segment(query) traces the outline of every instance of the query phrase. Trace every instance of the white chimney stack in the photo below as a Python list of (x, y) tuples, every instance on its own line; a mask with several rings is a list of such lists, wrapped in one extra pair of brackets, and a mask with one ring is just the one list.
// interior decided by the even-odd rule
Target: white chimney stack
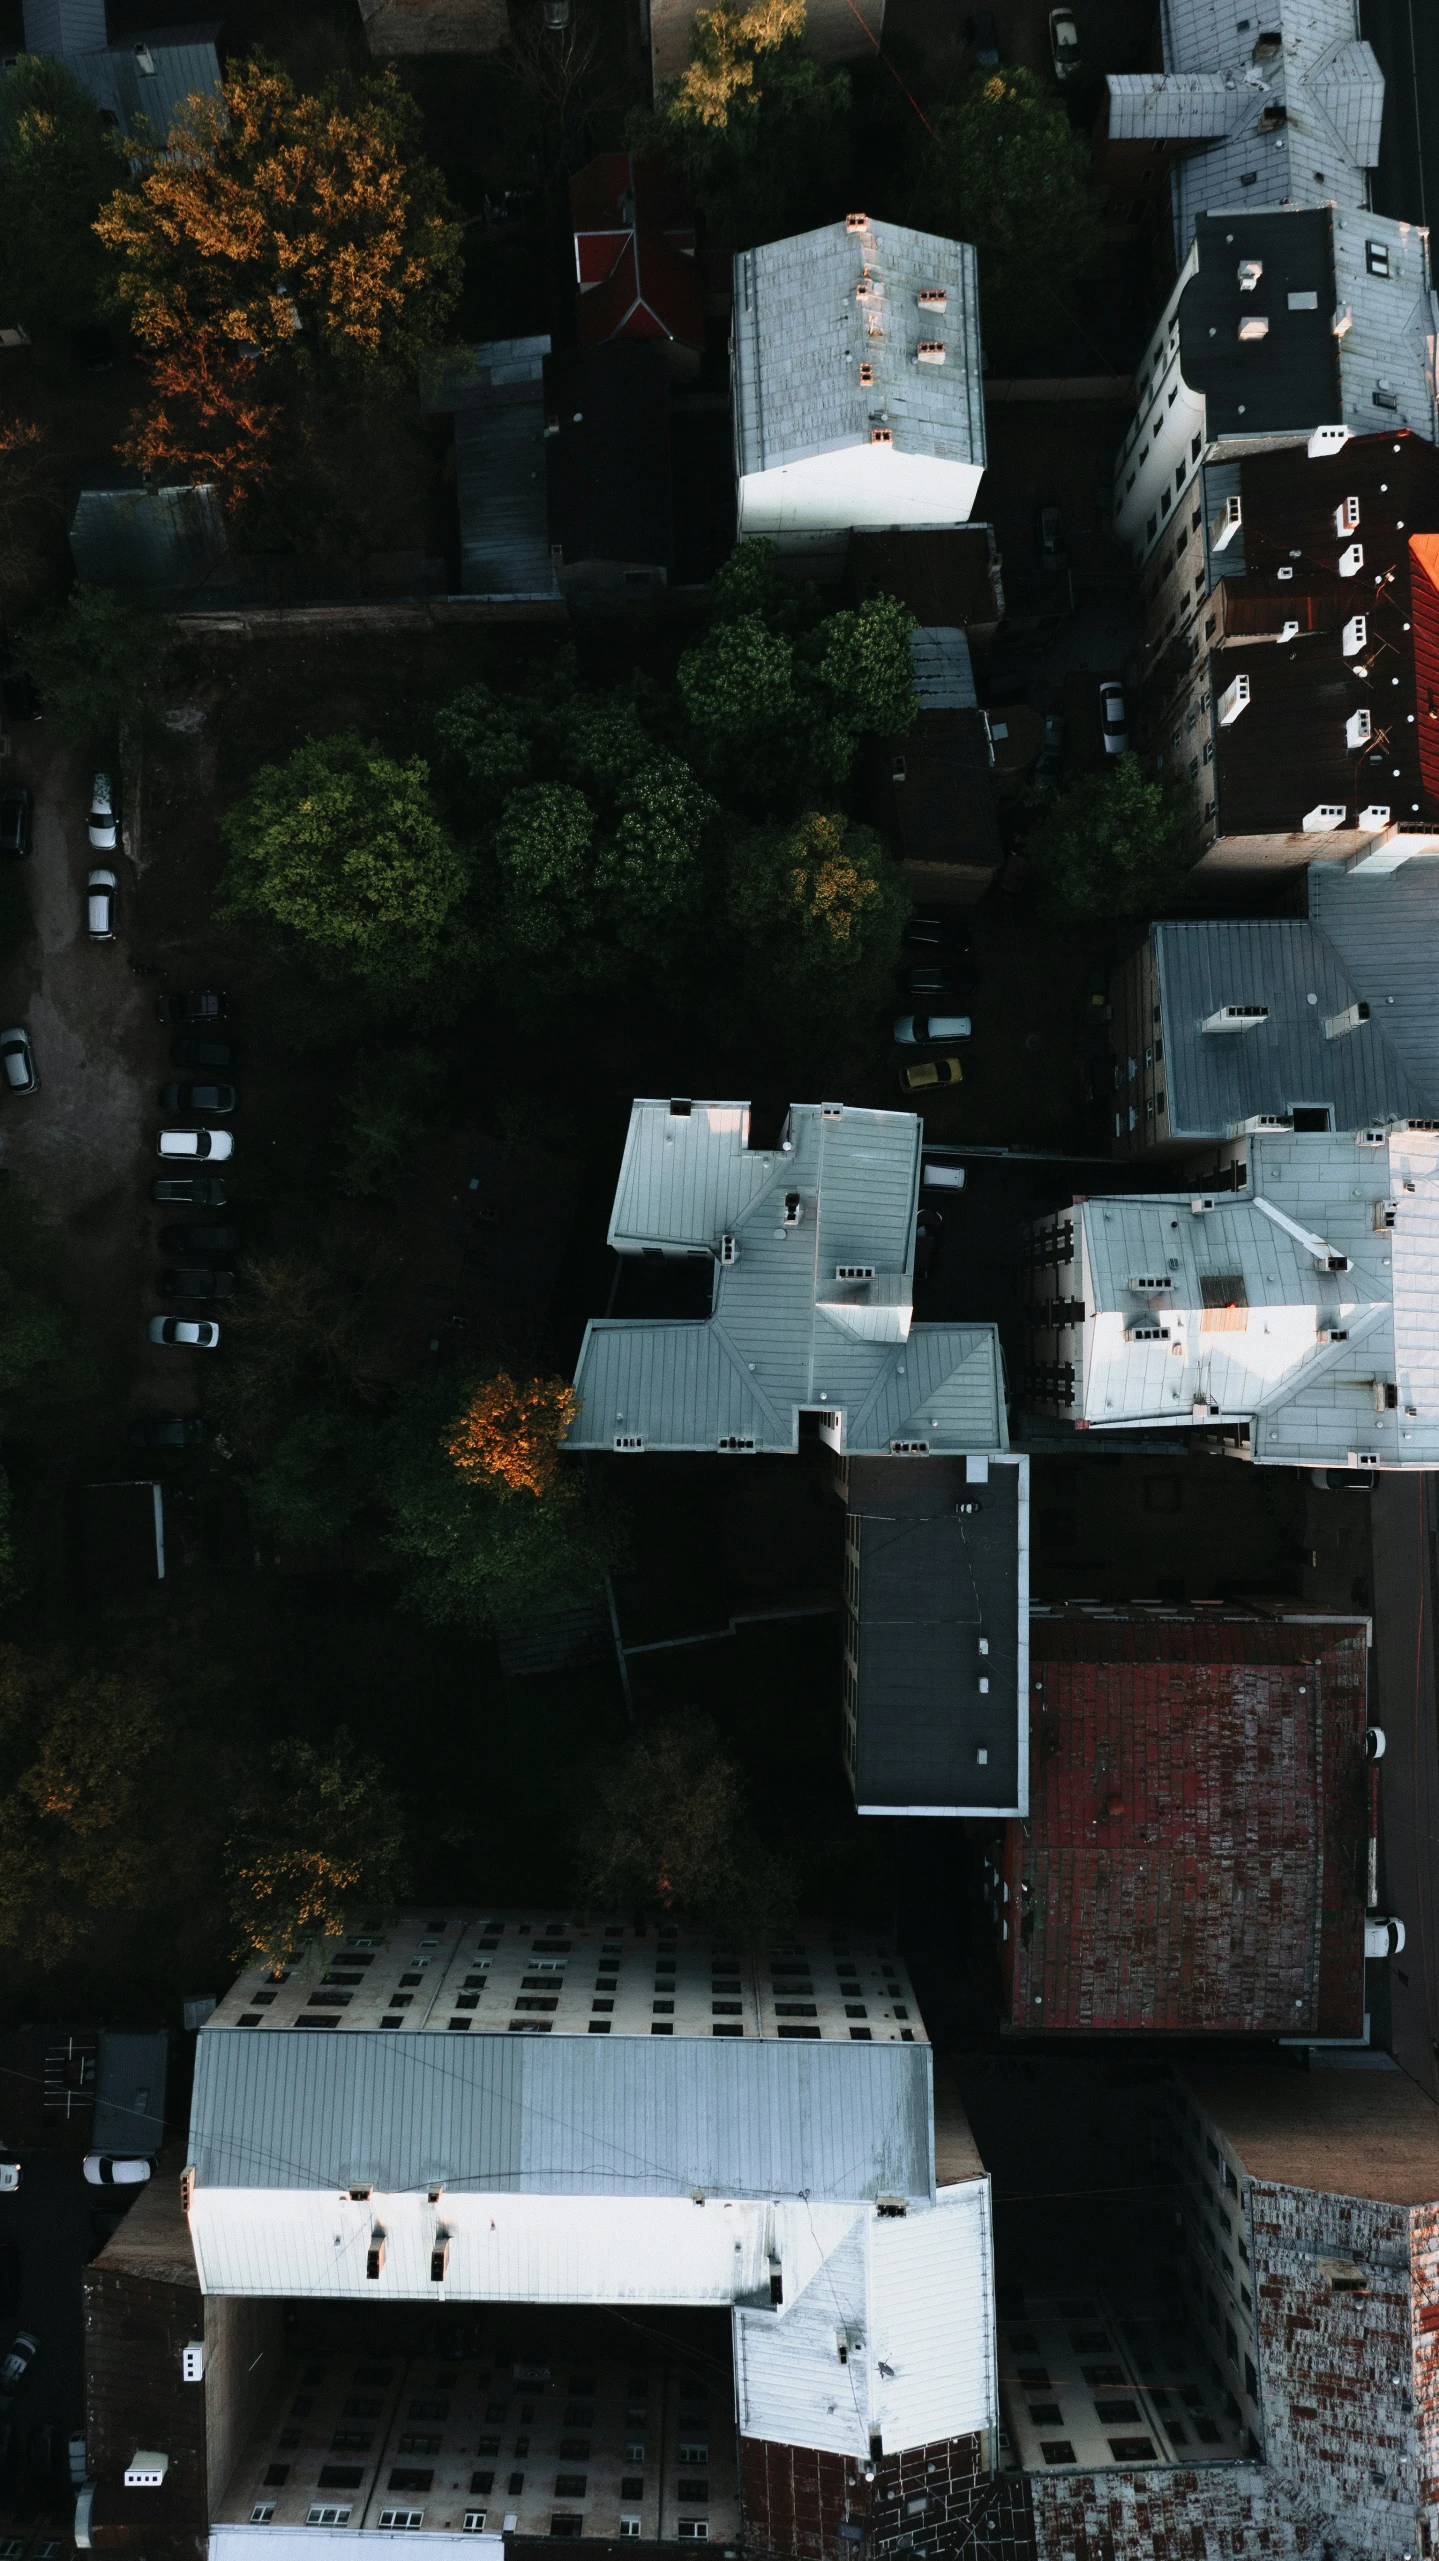
[(1217, 709), (1219, 726), (1232, 726), (1249, 704), (1251, 691), (1249, 675), (1241, 673), (1232, 680), (1220, 697)]
[(1367, 1002), (1357, 1001), (1326, 1019), (1324, 1029), (1326, 1039), (1331, 1040), (1342, 1037), (1358, 1029), (1369, 1021), (1371, 1009)]

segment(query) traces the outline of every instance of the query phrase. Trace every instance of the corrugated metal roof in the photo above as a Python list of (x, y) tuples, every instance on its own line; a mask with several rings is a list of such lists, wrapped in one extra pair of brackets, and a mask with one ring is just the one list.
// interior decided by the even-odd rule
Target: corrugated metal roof
[(897, 1438), (924, 1438), (942, 1450), (998, 1449), (1006, 1445), (1002, 1370), (994, 1327), (912, 1325), (912, 1274), (922, 1129), (916, 1115), (828, 1105), (793, 1105), (786, 1149), (750, 1150), (747, 1104), (640, 1100), (633, 1107), (609, 1234), (617, 1249), (714, 1257), (713, 1315), (704, 1321), (596, 1320), (588, 1327), (575, 1377), (582, 1408), (568, 1438), (573, 1447), (713, 1448), (731, 1439), (774, 1451), (796, 1447), (800, 1409), (842, 1411), (845, 1447), (881, 1449)]
[[(1144, 121), (1144, 75), (1111, 83), (1110, 133), (1122, 139), (1216, 137), (1211, 148), (1186, 155), (1173, 172), (1176, 246), (1181, 258), (1202, 212), (1244, 205), (1246, 180), (1258, 205), (1331, 203), (1362, 213), (1368, 192), (1365, 172), (1378, 164), (1385, 80), (1372, 47), (1357, 36), (1353, 0), (1277, 0), (1262, 20), (1237, 18), (1229, 0), (1169, 0), (1162, 12), (1166, 87), (1174, 96), (1167, 110), (1156, 103)], [(1231, 95), (1231, 114), (1221, 123), (1217, 96), (1210, 109), (1216, 121), (1205, 127), (1203, 94), (1189, 84), (1224, 85)], [(1278, 53), (1256, 61), (1254, 47), (1260, 27), (1280, 37)], [(1260, 128), (1267, 110), (1278, 108), (1279, 122)]]
[(994, 2428), (998, 2421), (990, 2188), (987, 2176), (945, 2188), (929, 2214), (867, 2220), (870, 2314), (868, 2349), (872, 2425), (880, 2431), (886, 2454)]
[(633, 2198), (686, 2196), (698, 2187), (722, 2198), (797, 2196), (852, 2202), (889, 2193), (919, 2197), (933, 2193), (930, 2060), (927, 2047), (669, 2038), (540, 2038), (481, 2035), (442, 2041), (363, 2032), (341, 2037), (287, 2031), (265, 2036), (209, 2026), (199, 2035), (189, 2147), (201, 2188), (301, 2191), (343, 2188), (362, 2179), (401, 2195), (439, 2181), (460, 2192)]
[(220, 89), (220, 60), (210, 40), (170, 42), (160, 33), (145, 38), (153, 70), (143, 71), (133, 45), (105, 51), (63, 51), (65, 66), (101, 111), (113, 115), (127, 137), (142, 129), (161, 142), (169, 136), (176, 112), (193, 96), (211, 94)]
[[(1169, 1132), (1173, 1137), (1224, 1136), (1234, 1124), (1255, 1114), (1286, 1116), (1296, 1104), (1329, 1105), (1339, 1130), (1354, 1130), (1378, 1119), (1432, 1110), (1388, 1038), (1388, 1008), (1376, 1005), (1369, 1022), (1353, 1032), (1329, 1039), (1325, 1027), (1359, 998), (1374, 1004), (1367, 984), (1353, 981), (1332, 943), (1311, 924), (1298, 919), (1221, 919), (1159, 924), (1152, 931), (1161, 1001)], [(1269, 1015), (1244, 1032), (1206, 1032), (1203, 1023), (1224, 1006), (1267, 1005)], [(1432, 969), (1436, 938), (1431, 928), (1429, 951)], [(1439, 1061), (1439, 1033), (1430, 1035)]]
[(70, 546), (77, 576), (84, 584), (176, 593), (193, 591), (226, 578), (231, 572), (224, 512), (212, 485), (181, 487), (81, 487), (73, 498), (69, 529)]
[(966, 631), (957, 626), (916, 627), (910, 634), (910, 650), (915, 672), (916, 691), (922, 712), (976, 709), (978, 700)]
[(1338, 864), (1313, 864), (1308, 871), (1309, 920), (1335, 952), (1357, 996), (1368, 1002), (1387, 1051), (1403, 1065), (1417, 1099), (1414, 1109), (1423, 1117), (1439, 1114), (1439, 1010), (1434, 995), (1439, 982), (1439, 857), (1415, 857), (1390, 873), (1351, 873)]
[(461, 584), (465, 594), (514, 599), (558, 599), (560, 592), (550, 554), (544, 450), (544, 398), (541, 384), (531, 398), (461, 409), (455, 419), (456, 488), (460, 522)]
[[(741, 476), (783, 467), (827, 452), (869, 445), (873, 422), (883, 412), (897, 452), (984, 467), (986, 447), (976, 260), (972, 246), (876, 220), (855, 233), (839, 223), (740, 253), (734, 263), (733, 371), (737, 464)], [(918, 362), (920, 340), (944, 342), (944, 363)], [(938, 289), (947, 295), (944, 309), (919, 309), (919, 292)], [(874, 368), (870, 386), (858, 380), (861, 359)]]

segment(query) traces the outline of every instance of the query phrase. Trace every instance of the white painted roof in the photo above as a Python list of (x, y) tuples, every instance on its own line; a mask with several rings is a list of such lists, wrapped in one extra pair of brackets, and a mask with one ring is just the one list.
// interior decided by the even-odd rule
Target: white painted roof
[[(1248, 1158), (1245, 1190), (1205, 1196), (1199, 1189), (1089, 1200), (1073, 1212), (1086, 1319), (1074, 1338), (1079, 1382), (1075, 1412), (1092, 1428), (1248, 1420), (1254, 1457), (1270, 1463), (1344, 1465), (1358, 1452), (1388, 1467), (1417, 1468), (1439, 1464), (1439, 1133), (1400, 1123), (1373, 1145), (1352, 1134), (1255, 1134), (1237, 1152)], [(1238, 1279), (1247, 1304), (1219, 1310), (1204, 1307), (1201, 1277)], [(1324, 1273), (1296, 1227), (1351, 1263), (1347, 1272)], [(1127, 1327), (1159, 1326), (1162, 1339), (1126, 1341)], [(1397, 1403), (1376, 1405), (1375, 1380), (1396, 1386)], [(1384, 1203), (1393, 1203), (1393, 1227), (1375, 1224)], [(1213, 1200), (1201, 1215), (1190, 1209), (1195, 1197)], [(1135, 1291), (1136, 1278), (1163, 1286)]]
[[(843, 221), (743, 252), (734, 261), (733, 382), (737, 467), (741, 477), (868, 443), (882, 417), (897, 452), (984, 467), (986, 452), (976, 257), (970, 244), (875, 220), (852, 232)], [(920, 341), (944, 343), (943, 363), (918, 362)], [(945, 293), (945, 307), (920, 309), (920, 291)], [(860, 385), (860, 362), (873, 365), (873, 383)]]
[(912, 1320), (913, 1259), (922, 1131), (918, 1116), (836, 1105), (794, 1105), (785, 1148), (750, 1151), (748, 1105), (698, 1102), (677, 1113), (666, 1100), (639, 1100), (633, 1107), (608, 1239), (620, 1252), (653, 1249), (714, 1259), (713, 1311), (708, 1320), (595, 1320), (588, 1326), (576, 1374), (581, 1410), (567, 1437), (570, 1447), (793, 1450), (801, 1409), (842, 1414), (841, 1447), (886, 1452), (898, 1441), (940, 1454), (1008, 1447), (997, 1330), (987, 1325), (915, 1325)]

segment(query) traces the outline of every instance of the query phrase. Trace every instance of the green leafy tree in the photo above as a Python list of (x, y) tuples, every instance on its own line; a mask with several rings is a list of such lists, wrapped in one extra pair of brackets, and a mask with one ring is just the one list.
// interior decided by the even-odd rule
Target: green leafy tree
[(567, 783), (546, 782), (529, 784), (508, 796), (494, 839), (494, 850), (502, 884), (501, 929), (505, 941), (524, 957), (539, 960), (558, 952), (582, 950), (592, 932), (594, 916), (596, 814), (583, 793)]
[(616, 1523), (595, 1516), (573, 1462), (563, 1462), (544, 1495), (507, 1488), (499, 1478), (464, 1470), (452, 1453), (464, 1419), (484, 1383), (477, 1378), (465, 1388), (427, 1380), (409, 1392), (393, 1425), (382, 1487), (389, 1514), (388, 1543), (402, 1571), (401, 1602), (430, 1624), (481, 1627), (509, 1624), (595, 1592), (619, 1553)]
[(415, 756), (402, 764), (351, 732), (306, 742), (283, 766), (260, 767), (243, 799), (225, 815), (221, 826), (232, 855), (224, 901), (234, 915), (257, 917), (282, 928), (331, 979), (351, 978), (387, 1001), (411, 998), (456, 957), (456, 912), (469, 884), (468, 864), (435, 810), (426, 762)]
[(873, 831), (834, 813), (810, 812), (789, 828), (757, 828), (738, 835), (730, 846), (726, 888), (728, 923), (744, 950), (753, 1003), (782, 997), (789, 1009), (817, 1020), (855, 1022), (874, 1009), (893, 980), (910, 903), (896, 867)]
[(598, 876), (603, 907), (619, 942), (639, 956), (658, 957), (675, 943), (697, 912), (706, 885), (701, 853), (719, 807), (680, 759), (667, 755), (643, 765), (618, 791), (615, 833), (602, 850)]
[(919, 710), (909, 636), (915, 627), (913, 615), (896, 600), (887, 596), (869, 599), (855, 611), (840, 611), (822, 623), (816, 636), (816, 673), (833, 700), (835, 715), (857, 733), (870, 733), (886, 739), (900, 737), (910, 730)]
[(156, 1814), (173, 1737), (159, 1697), (141, 1680), (89, 1667), (61, 1647), (32, 1652), (0, 1646), (0, 1945), (51, 1969), (115, 1917), (143, 1908), (159, 1896), (176, 1851), (162, 1842)]
[(434, 712), (433, 727), (446, 766), (460, 790), (470, 832), (478, 832), (492, 821), (494, 798), (529, 780), (532, 766), (532, 718), (526, 705), (510, 697), (496, 695), (488, 685), (477, 684), (462, 691)]
[(228, 1306), (225, 1327), (229, 1358), (207, 1387), (207, 1407), (223, 1451), (253, 1477), (267, 1464), (295, 1415), (315, 1407), (338, 1410), (378, 1405), (385, 1382), (372, 1348), (368, 1302), (372, 1285), (385, 1274), (359, 1268), (333, 1234), (314, 1252), (289, 1251), (246, 1259), (243, 1290)]
[(771, 809), (777, 800), (795, 806), (844, 784), (862, 736), (902, 736), (918, 710), (909, 640), (913, 618), (892, 598), (877, 598), (803, 628), (804, 600), (788, 597), (774, 567), (770, 545), (751, 541), (740, 546), (722, 590), (718, 612), (705, 636), (681, 657), (676, 679), (691, 731), (691, 751), (699, 768), (728, 799)]
[(21, 53), (0, 80), (0, 309), (7, 324), (20, 323), (38, 343), (93, 321), (102, 297), (107, 261), (92, 227), (101, 207), (124, 175), (125, 161), (94, 103), (58, 57)]
[(333, 1547), (372, 1497), (376, 1458), (376, 1426), (370, 1418), (351, 1410), (319, 1407), (293, 1417), (247, 1486), (256, 1525), (281, 1546)]
[(1041, 804), (1030, 841), (1043, 881), (1063, 905), (1077, 914), (1125, 915), (1140, 912), (1175, 891), (1187, 867), (1182, 841), (1182, 798), (1172, 780), (1148, 778), (1137, 755), (1127, 751), (1106, 773), (1087, 775)]
[(1060, 100), (1035, 74), (1016, 65), (975, 73), (955, 101), (937, 111), (918, 172), (916, 218), (924, 225), (973, 244), (978, 254), (981, 300), (989, 334), (1053, 326), (1056, 296), (1097, 263), (1101, 241), (1099, 201), (1089, 174), (1089, 144), (1073, 127)]
[(392, 1195), (407, 1169), (415, 1145), (425, 1130), (427, 1112), (442, 1076), (440, 1061), (427, 1051), (392, 1051), (361, 1059), (354, 1081), (340, 1099), (345, 1125), (336, 1180), (339, 1191), (352, 1198)]
[(324, 1943), (344, 1935), (356, 1905), (392, 1902), (403, 1890), (406, 1867), (405, 1833), (384, 1774), (370, 1766), (342, 1728), (322, 1750), (298, 1738), (275, 1746), (268, 1781), (243, 1807), (225, 1854), (237, 1959), (261, 1958), (274, 1969), (291, 1966), (309, 1951), (323, 1953)]
[(103, 588), (78, 587), (65, 604), (44, 614), (31, 629), (24, 643), (25, 662), (43, 698), (49, 718), (65, 738), (87, 751), (110, 754), (121, 740), (143, 736), (155, 723), (173, 663), (173, 643), (161, 615)]
[(683, 172), (717, 239), (734, 248), (773, 236), (808, 205), (841, 187), (849, 156), (847, 126), (851, 90), (845, 73), (825, 71), (804, 43), (804, 0), (759, 0), (747, 9), (723, 5), (696, 12), (691, 29), (689, 66), (650, 114), (631, 118), (631, 146), (664, 152)]
[(577, 1839), (576, 1885), (580, 1895), (608, 1910), (654, 1907), (677, 1911), (697, 1926), (721, 1927), (755, 1940), (792, 1920), (795, 1895), (792, 1872), (757, 1840), (740, 1773), (709, 1720), (692, 1712), (672, 1718), (636, 1739), (618, 1761), (608, 1754), (591, 1775), (591, 1809)]

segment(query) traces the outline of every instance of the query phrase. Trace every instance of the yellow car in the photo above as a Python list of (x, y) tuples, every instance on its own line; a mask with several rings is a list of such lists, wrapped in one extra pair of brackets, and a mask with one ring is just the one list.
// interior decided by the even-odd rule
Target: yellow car
[(963, 1067), (960, 1059), (953, 1055), (919, 1060), (901, 1067), (899, 1071), (899, 1082), (902, 1093), (911, 1094), (941, 1090), (957, 1085), (963, 1081)]

